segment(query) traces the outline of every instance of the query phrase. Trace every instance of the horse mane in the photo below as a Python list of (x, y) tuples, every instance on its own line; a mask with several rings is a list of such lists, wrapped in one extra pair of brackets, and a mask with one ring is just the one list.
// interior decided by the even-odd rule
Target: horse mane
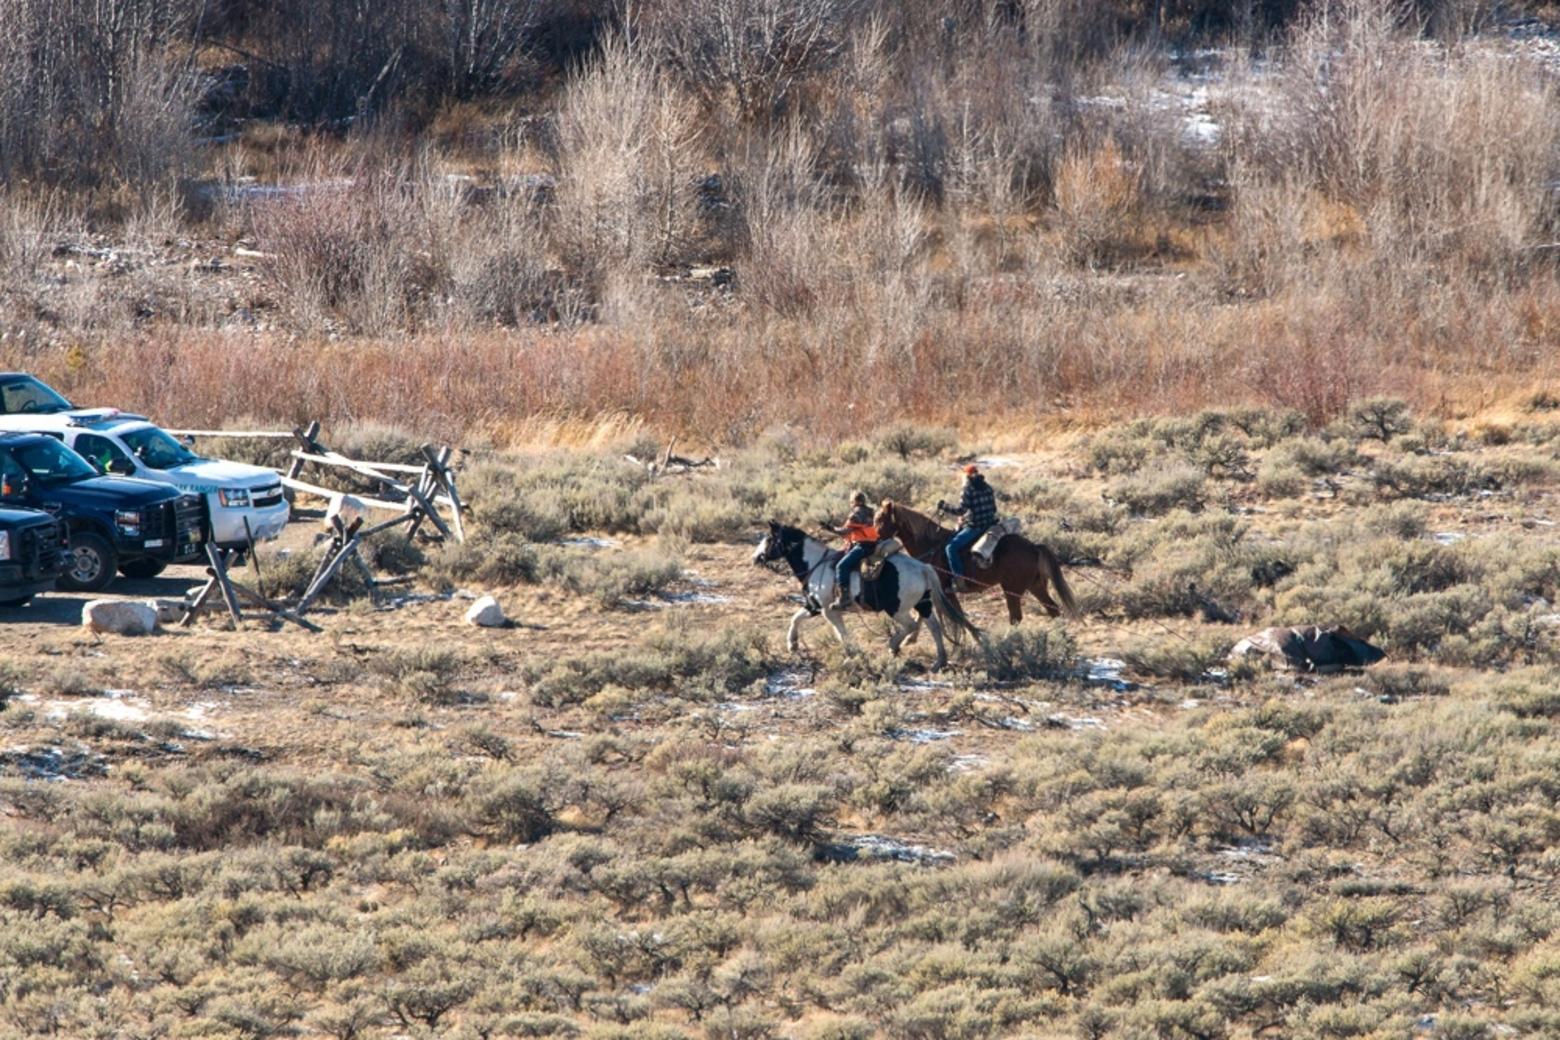
[(932, 544), (952, 533), (931, 517), (921, 513), (901, 503), (886, 499), (882, 508), (889, 508), (893, 510), (895, 520), (901, 529), (906, 531), (916, 543)]

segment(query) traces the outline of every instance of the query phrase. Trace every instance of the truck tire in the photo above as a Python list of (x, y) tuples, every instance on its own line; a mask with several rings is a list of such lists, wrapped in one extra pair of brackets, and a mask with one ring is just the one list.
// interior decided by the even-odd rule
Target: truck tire
[(119, 565), (119, 573), (128, 578), (139, 580), (154, 578), (163, 572), (168, 566), (167, 562), (149, 557), (143, 557), (123, 562)]
[(90, 531), (72, 531), (65, 569), (58, 579), (58, 587), (67, 591), (97, 592), (113, 582), (118, 564), (117, 553), (111, 543), (100, 535)]

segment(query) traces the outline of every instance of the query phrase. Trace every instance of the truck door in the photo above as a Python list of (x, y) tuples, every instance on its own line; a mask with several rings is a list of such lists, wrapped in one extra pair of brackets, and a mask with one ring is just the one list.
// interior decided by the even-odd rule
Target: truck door
[(133, 459), (110, 438), (94, 434), (82, 433), (77, 436), (73, 447), (76, 452), (88, 460), (101, 473), (116, 473), (122, 475), (134, 475), (139, 468)]

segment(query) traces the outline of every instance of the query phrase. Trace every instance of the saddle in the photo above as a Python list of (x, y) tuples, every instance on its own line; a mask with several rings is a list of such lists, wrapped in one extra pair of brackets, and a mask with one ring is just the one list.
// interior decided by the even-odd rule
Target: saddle
[(878, 542), (873, 552), (863, 563), (861, 574), (864, 585), (875, 582), (881, 577), (883, 569), (888, 559), (894, 555), (903, 551), (903, 547), (899, 540), (894, 538), (885, 538)]
[(1010, 534), (1018, 534), (1022, 525), (1020, 518), (1008, 517), (989, 528), (971, 545), (970, 556), (983, 567), (990, 567), (997, 547), (1003, 538)]

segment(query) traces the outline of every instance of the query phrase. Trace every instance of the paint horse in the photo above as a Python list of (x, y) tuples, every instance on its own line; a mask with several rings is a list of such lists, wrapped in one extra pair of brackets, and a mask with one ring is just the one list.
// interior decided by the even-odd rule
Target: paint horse
[[(931, 631), (936, 648), (936, 669), (945, 667), (947, 660), (944, 638), (945, 629), (956, 643), (965, 632), (977, 638), (980, 634), (955, 601), (946, 595), (934, 569), (904, 552), (887, 557), (878, 580), (867, 583), (860, 573), (852, 575), (853, 609), (889, 615), (893, 625), (889, 646), (896, 655), (905, 641), (917, 633), (923, 620)], [(799, 625), (808, 618), (822, 613), (842, 646), (851, 646), (841, 613), (833, 605), (836, 598), (836, 566), (842, 554), (795, 527), (780, 524), (772, 520), (754, 554), (753, 563), (761, 565), (784, 563), (801, 586), (805, 604), (791, 617), (786, 644), (793, 653), (799, 648)]]

